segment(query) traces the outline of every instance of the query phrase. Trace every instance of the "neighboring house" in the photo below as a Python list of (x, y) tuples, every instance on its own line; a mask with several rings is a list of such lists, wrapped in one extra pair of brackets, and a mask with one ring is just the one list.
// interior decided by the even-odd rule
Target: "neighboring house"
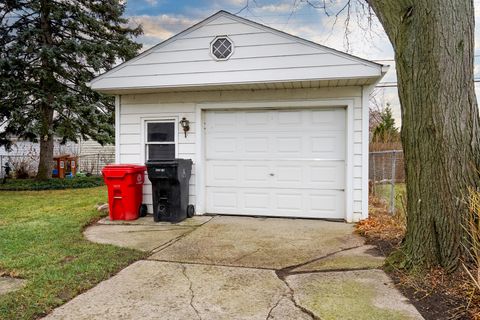
[(79, 150), (78, 154), (82, 156), (88, 155), (107, 154), (114, 154), (115, 152), (115, 146), (113, 145), (103, 145), (103, 146), (99, 143), (93, 140), (82, 140), (84, 139), (80, 140), (78, 145), (79, 149)]
[[(95, 90), (116, 96), (116, 162), (144, 164), (149, 159), (177, 157), (194, 159), (194, 168), (190, 184), (190, 202), (195, 204), (197, 213), (341, 219), (354, 222), (368, 216), (368, 165), (369, 95), (373, 87), (386, 72), (387, 67), (282, 32), (225, 12), (221, 11), (93, 80), (89, 85)], [(147, 179), (144, 189), (144, 200), (152, 213), (151, 187)], [(190, 121), (190, 131), (185, 135), (179, 122), (184, 118)]]
[[(6, 150), (5, 148), (0, 146), (0, 156), (19, 156), (30, 155), (34, 156), (39, 154), (39, 143), (32, 143), (34, 142), (18, 139), (13, 139), (12, 144), (10, 150)], [(68, 142), (65, 144), (60, 144), (60, 139), (56, 139), (54, 142), (54, 154), (63, 154), (68, 153), (73, 154), (77, 154), (79, 149), (77, 144), (73, 142)]]
[(105, 145), (103, 146), (97, 142), (93, 140), (85, 140), (81, 139), (78, 144), (79, 150), (79, 156), (78, 163), (80, 171), (96, 175), (100, 175), (102, 169), (108, 164), (112, 164), (115, 160), (115, 145)]
[[(65, 144), (61, 144), (61, 139), (56, 138), (54, 142), (54, 155), (62, 155), (67, 154), (79, 156), (79, 171), (89, 172), (95, 174), (100, 174), (103, 167), (107, 164), (114, 162), (115, 146), (111, 145), (103, 146), (92, 140), (86, 140), (80, 139), (78, 143), (69, 141)], [(27, 167), (28, 171), (34, 174), (38, 166), (39, 148), (39, 143), (18, 139), (13, 139), (12, 147), (8, 151), (4, 147), (0, 147), (0, 178), (3, 174), (3, 167), (7, 161), (14, 167), (20, 165)]]
[[(0, 177), (3, 177), (4, 173), (4, 166), (7, 162), (14, 171), (22, 167), (22, 171), (31, 173), (29, 175), (34, 175), (37, 169), (40, 149), (39, 148), (39, 143), (34, 143), (30, 141), (14, 138), (16, 139), (12, 139), (12, 147), (8, 150), (4, 147), (0, 147)], [(54, 155), (65, 154), (78, 154), (78, 145), (72, 142), (68, 142), (65, 144), (61, 144), (59, 139), (55, 139), (54, 144)]]
[[(103, 146), (94, 140), (86, 140), (80, 139), (78, 143), (70, 141), (65, 144), (61, 144), (59, 139), (55, 139), (54, 144), (54, 154), (57, 155), (61, 154), (84, 155), (111, 154), (115, 153), (115, 145), (107, 145)], [(26, 140), (14, 139), (10, 150), (6, 150), (5, 147), (0, 147), (0, 156), (6, 156), (11, 155), (19, 156), (39, 153), (39, 143), (34, 143)]]

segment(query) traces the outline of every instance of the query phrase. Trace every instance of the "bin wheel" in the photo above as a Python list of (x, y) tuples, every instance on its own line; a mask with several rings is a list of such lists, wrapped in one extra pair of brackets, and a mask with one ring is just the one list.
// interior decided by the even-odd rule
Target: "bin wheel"
[(139, 208), (139, 217), (145, 217), (147, 214), (148, 208), (147, 210), (147, 205), (145, 204), (141, 204), (141, 206)]
[(195, 213), (195, 209), (193, 205), (188, 205), (187, 208), (187, 216), (188, 218), (192, 218), (193, 217)]

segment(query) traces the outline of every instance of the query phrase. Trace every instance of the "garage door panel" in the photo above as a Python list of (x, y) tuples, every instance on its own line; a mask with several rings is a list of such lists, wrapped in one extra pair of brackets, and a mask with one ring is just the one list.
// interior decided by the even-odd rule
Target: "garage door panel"
[(206, 122), (208, 123), (208, 127), (214, 128), (218, 131), (232, 130), (238, 127), (236, 126), (242, 124), (236, 119), (239, 117), (239, 113), (227, 111), (217, 111), (215, 112), (211, 112), (207, 113), (206, 118)]
[(214, 154), (220, 157), (222, 156), (226, 156), (234, 154), (238, 152), (239, 148), (237, 144), (238, 138), (236, 137), (227, 137), (221, 136), (223, 137), (212, 137), (207, 140), (209, 147), (210, 154)]
[(345, 217), (344, 198), (344, 192), (340, 191), (324, 191), (320, 193), (314, 190), (299, 190), (283, 189), (267, 190), (260, 188), (245, 189), (237, 188), (229, 188), (207, 187), (207, 212), (213, 212), (221, 214), (254, 215), (274, 216), (322, 218), (340, 219)]
[(343, 134), (338, 134), (336, 135), (322, 135), (312, 136), (308, 138), (309, 142), (309, 155), (316, 158), (339, 159), (344, 159), (345, 153), (345, 149), (338, 146), (343, 146), (345, 137)]
[(212, 210), (229, 210), (233, 209), (233, 210), (237, 209), (239, 205), (238, 198), (238, 193), (236, 189), (226, 190), (217, 189), (213, 190), (207, 188), (207, 196), (208, 202), (211, 206)]
[(304, 168), (294, 164), (283, 164), (285, 165), (280, 164), (275, 166), (275, 170), (270, 170), (275, 172), (274, 176), (275, 176), (275, 182), (279, 183), (292, 184), (301, 184), (304, 180), (304, 176), (303, 172), (305, 171)]
[(239, 179), (238, 174), (238, 166), (235, 164), (228, 164), (216, 163), (218, 164), (214, 164), (213, 170), (209, 170), (212, 181), (218, 182), (222, 182), (224, 183), (233, 185), (237, 183)]
[(244, 114), (244, 121), (247, 126), (251, 128), (253, 127), (258, 130), (260, 126), (263, 127), (269, 124), (270, 119), (271, 117), (270, 112), (264, 111), (246, 111)]
[(313, 211), (321, 210), (322, 211), (334, 211), (337, 205), (338, 205), (337, 200), (336, 202), (337, 198), (334, 194), (329, 195), (325, 194), (321, 193), (323, 194), (312, 194), (310, 198), (309, 199), (309, 208)]
[(277, 124), (282, 125), (301, 125), (303, 121), (303, 117), (302, 116), (305, 112), (306, 111), (298, 110), (290, 110), (286, 111), (279, 111), (277, 114)]
[(237, 150), (237, 154), (243, 151), (244, 156), (255, 154), (255, 156), (261, 155), (266, 157), (269, 153), (270, 137), (250, 137), (252, 136), (242, 137), (240, 136), (236, 139), (242, 142), (237, 145), (244, 148)]
[(325, 162), (321, 164), (314, 164), (308, 167), (308, 171), (307, 176), (305, 180), (309, 181), (313, 187), (318, 188), (345, 189), (345, 165), (344, 161), (337, 161), (335, 162)]
[(271, 196), (274, 197), (276, 204), (274, 207), (275, 209), (279, 209), (283, 211), (293, 211), (292, 214), (296, 213), (303, 210), (303, 204), (302, 197), (303, 199), (303, 194), (302, 190), (297, 190), (293, 191), (288, 189), (282, 191), (278, 191)]
[(330, 193), (324, 193), (312, 192), (307, 199), (308, 207), (307, 211), (313, 215), (316, 215), (317, 217), (330, 218), (345, 218), (345, 193), (338, 191), (333, 191)]
[(242, 160), (235, 161), (215, 160), (211, 160), (207, 162), (207, 186), (217, 186), (247, 188), (263, 187), (266, 188), (293, 188), (306, 189), (306, 188), (343, 190), (345, 186), (345, 166), (344, 161), (259, 161), (250, 160), (248, 161)]
[(256, 210), (260, 209), (267, 210), (271, 207), (271, 201), (270, 194), (267, 192), (258, 192), (244, 191), (243, 194), (244, 208), (247, 208), (251, 210)]
[(331, 112), (326, 112), (322, 110), (311, 110), (311, 113), (309, 115), (309, 122), (311, 127), (318, 128), (323, 131), (330, 131), (332, 130), (345, 131), (346, 126), (345, 109), (338, 109), (329, 111)]
[(206, 210), (211, 213), (319, 218), (345, 218), (345, 109), (339, 108), (327, 109), (253, 110), (221, 111), (207, 111), (205, 116), (206, 168)]
[(291, 137), (278, 137), (275, 139), (276, 151), (277, 151), (279, 155), (301, 155), (303, 152), (303, 140), (306, 140), (300, 136), (294, 137), (289, 136)]
[(279, 111), (277, 110), (261, 110), (239, 111), (235, 112), (229, 111), (211, 111), (207, 112), (205, 119), (207, 131), (212, 132), (224, 133), (233, 132), (237, 133), (242, 132), (251, 132), (253, 128), (257, 132), (281, 132), (287, 130), (300, 130), (321, 132), (340, 131), (345, 131), (346, 122), (345, 117), (345, 109), (341, 108), (336, 108), (332, 109), (323, 109), (313, 110), (300, 109)]
[[(228, 166), (226, 161), (218, 160), (212, 160), (207, 162), (207, 176), (206, 186), (235, 187), (262, 187), (267, 188), (272, 185), (271, 176), (270, 177), (271, 168), (269, 164), (263, 164), (256, 161), (228, 161)], [(222, 175), (225, 170), (230, 170), (232, 171), (224, 174), (235, 179), (231, 180), (222, 179)]]
[(214, 128), (207, 124), (205, 128), (207, 132), (225, 135), (247, 134), (253, 131), (257, 133), (283, 133), (287, 132), (294, 133), (304, 132), (307, 133), (311, 133), (328, 134), (332, 132), (337, 132), (339, 133), (344, 132), (343, 126), (337, 125), (332, 125), (330, 129), (320, 128), (321, 124), (308, 126), (300, 124), (294, 125), (286, 125), (266, 126), (262, 124), (254, 125), (249, 125), (247, 130), (246, 128), (234, 127), (225, 126), (225, 128), (221, 130)]
[(336, 160), (345, 158), (345, 132), (334, 132), (324, 133), (300, 131), (301, 132), (275, 132), (261, 133), (255, 132), (215, 134), (207, 132), (206, 141), (207, 146), (206, 155), (207, 160), (255, 159), (262, 160), (273, 160), (285, 158), (296, 159), (313, 159)]
[(267, 188), (270, 182), (269, 175), (271, 170), (269, 165), (265, 165), (259, 164), (255, 162), (239, 162), (237, 168), (238, 172), (242, 173), (239, 180), (235, 181), (237, 186), (258, 186), (258, 183), (264, 183)]

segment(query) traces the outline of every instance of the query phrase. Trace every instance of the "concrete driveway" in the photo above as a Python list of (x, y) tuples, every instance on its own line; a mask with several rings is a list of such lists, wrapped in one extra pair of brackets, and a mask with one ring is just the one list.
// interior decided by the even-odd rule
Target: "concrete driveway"
[(216, 216), (198, 216), (178, 224), (154, 223), (151, 216), (132, 222), (112, 222), (105, 219), (85, 231), (85, 236), (92, 241), (139, 249), (152, 253), (147, 259), (134, 263), (109, 279), (52, 312), (46, 319), (285, 319), (390, 319), (422, 319), (419, 313), (400, 292), (396, 290), (387, 275), (380, 268), (384, 260), (373, 247), (365, 245), (363, 239), (353, 233), (353, 226), (343, 223), (301, 219), (286, 219)]

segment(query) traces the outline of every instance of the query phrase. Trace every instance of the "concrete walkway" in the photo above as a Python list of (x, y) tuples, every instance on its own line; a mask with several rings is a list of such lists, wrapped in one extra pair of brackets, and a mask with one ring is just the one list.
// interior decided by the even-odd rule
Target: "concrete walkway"
[(363, 239), (353, 233), (353, 225), (315, 220), (236, 217), (218, 216), (214, 217), (198, 216), (175, 225), (164, 223), (154, 223), (151, 216), (132, 222), (112, 222), (105, 219), (85, 231), (85, 236), (92, 241), (139, 249), (153, 253), (145, 260), (136, 262), (109, 279), (52, 312), (46, 319), (252, 319), (389, 319), (422, 319), (419, 313), (399, 291), (395, 289), (390, 279), (380, 268), (384, 260), (373, 247), (364, 245)]

